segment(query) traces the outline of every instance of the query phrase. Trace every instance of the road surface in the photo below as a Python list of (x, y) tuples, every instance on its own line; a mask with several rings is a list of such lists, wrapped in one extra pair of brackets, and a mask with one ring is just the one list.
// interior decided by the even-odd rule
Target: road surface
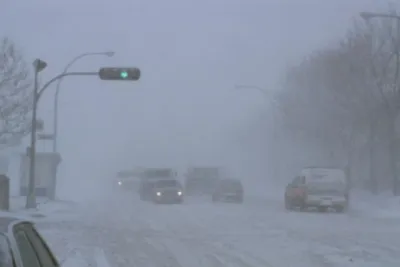
[[(124, 193), (111, 195), (101, 201), (89, 202), (82, 206), (80, 220), (75, 222), (64, 222), (51, 226), (43, 227), (44, 235), (49, 236), (52, 244), (65, 242), (63, 249), (59, 249), (57, 253), (65, 253), (65, 247), (76, 250), (85, 255), (90, 265), (95, 266), (93, 252), (89, 252), (90, 248), (101, 248), (111, 267), (179, 267), (183, 266), (198, 267), (237, 267), (338, 266), (362, 266), (366, 267), (379, 266), (391, 267), (400, 266), (400, 220), (375, 219), (353, 214), (326, 214), (310, 212), (286, 212), (282, 203), (250, 199), (242, 205), (228, 204), (213, 204), (208, 200), (192, 199), (181, 205), (158, 205), (142, 202), (134, 195)], [(54, 235), (54, 231), (58, 231), (60, 235)]]

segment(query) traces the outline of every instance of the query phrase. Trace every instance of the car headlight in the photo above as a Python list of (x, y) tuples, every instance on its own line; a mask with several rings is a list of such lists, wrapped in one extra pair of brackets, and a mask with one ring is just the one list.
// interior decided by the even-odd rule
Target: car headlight
[(118, 181), (118, 185), (122, 185), (122, 182), (120, 181)]
[(183, 194), (181, 193), (183, 192), (179, 191), (176, 193), (180, 196)]
[(161, 196), (161, 192), (157, 192), (156, 194), (157, 196)]

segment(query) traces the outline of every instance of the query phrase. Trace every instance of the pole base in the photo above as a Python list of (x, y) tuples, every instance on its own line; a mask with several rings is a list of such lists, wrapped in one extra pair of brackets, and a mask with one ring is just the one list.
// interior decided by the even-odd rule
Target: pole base
[(26, 203), (25, 208), (28, 209), (33, 209), (37, 207), (36, 204), (36, 199), (34, 195), (28, 195), (26, 199)]

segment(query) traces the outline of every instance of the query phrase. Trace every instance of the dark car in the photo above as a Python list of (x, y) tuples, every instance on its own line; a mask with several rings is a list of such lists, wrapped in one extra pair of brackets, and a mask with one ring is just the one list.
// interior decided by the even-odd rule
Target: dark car
[(5, 215), (0, 215), (0, 266), (11, 267), (56, 267), (60, 266), (59, 263), (51, 250), (41, 235), (37, 231), (32, 222), (23, 220)]
[(218, 202), (222, 201), (227, 202), (231, 202), (242, 203), (244, 198), (244, 190), (241, 181), (236, 179), (221, 179), (218, 183), (213, 193), (212, 197), (212, 201), (214, 202)]
[(155, 203), (182, 203), (183, 201), (183, 188), (181, 184), (178, 180), (172, 179), (168, 180), (164, 179), (163, 180), (159, 180), (152, 183), (151, 190), (151, 200)]

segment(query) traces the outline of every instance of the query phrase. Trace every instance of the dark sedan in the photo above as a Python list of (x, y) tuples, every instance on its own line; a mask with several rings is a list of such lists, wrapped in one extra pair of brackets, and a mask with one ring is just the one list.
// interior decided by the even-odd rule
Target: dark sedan
[(218, 183), (216, 187), (212, 196), (212, 201), (215, 202), (229, 202), (242, 203), (244, 198), (244, 190), (241, 181), (236, 179), (221, 179)]
[(174, 203), (178, 204), (183, 202), (183, 188), (179, 181), (178, 181), (174, 179), (169, 179), (171, 180), (160, 180), (154, 183), (153, 182), (152, 193), (152, 199), (154, 203)]

